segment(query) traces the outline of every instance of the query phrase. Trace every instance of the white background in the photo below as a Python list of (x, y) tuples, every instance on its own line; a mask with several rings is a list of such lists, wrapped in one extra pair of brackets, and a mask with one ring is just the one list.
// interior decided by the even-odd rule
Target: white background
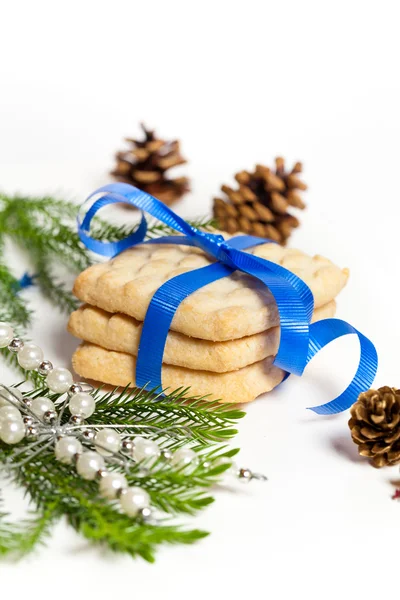
[[(290, 243), (312, 253), (319, 253), (352, 270), (349, 284), (339, 299), (339, 314), (375, 341), (381, 358), (376, 385), (400, 386), (398, 302), (399, 152), (400, 122), (398, 2), (340, 1), (204, 1), (22, 2), (12, 1), (1, 7), (0, 66), (0, 187), (4, 192), (53, 193), (79, 201), (108, 179), (114, 151), (122, 147), (122, 137), (136, 135), (141, 118), (165, 137), (179, 137), (190, 164), (183, 169), (192, 179), (193, 192), (175, 208), (180, 214), (195, 216), (209, 213), (213, 194), (238, 170), (260, 163), (269, 164), (278, 153), (290, 161), (303, 160), (309, 189), (301, 226)], [(194, 523), (213, 532), (209, 538), (193, 547), (162, 547), (155, 565), (97, 551), (63, 525), (57, 527), (48, 547), (19, 565), (0, 564), (0, 596), (8, 591), (36, 598), (127, 597), (204, 598), (225, 597), (312, 598), (396, 596), (397, 590), (400, 519), (400, 504), (391, 500), (399, 469), (375, 470), (358, 457), (347, 427), (348, 414), (330, 418), (318, 417), (304, 408), (331, 399), (351, 377), (357, 364), (357, 343), (350, 338), (333, 345), (314, 361), (301, 381), (293, 377), (276, 392), (251, 404), (236, 441), (242, 450), (240, 463), (267, 473), (270, 481), (217, 494), (217, 502)], [(53, 362), (67, 366), (75, 343), (65, 332), (65, 320), (33, 290), (26, 292), (38, 311), (32, 334)], [(2, 382), (13, 383), (16, 377), (1, 366)], [(19, 508), (20, 494), (9, 490), (7, 499)], [(22, 274), (27, 262), (14, 258), (15, 273)]]

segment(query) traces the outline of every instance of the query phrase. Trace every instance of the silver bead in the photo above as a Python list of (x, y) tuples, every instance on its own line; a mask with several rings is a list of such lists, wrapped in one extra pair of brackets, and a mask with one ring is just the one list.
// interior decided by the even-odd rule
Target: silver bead
[(48, 360), (43, 360), (45, 361), (42, 361), (37, 370), (38, 370), (38, 373), (43, 376), (47, 376), (53, 368), (53, 364)]
[(97, 471), (96, 476), (96, 477), (99, 481), (100, 480), (105, 477), (106, 477), (108, 473), (106, 469), (101, 468)]
[(89, 442), (93, 442), (96, 434), (95, 431), (94, 431), (90, 429), (86, 429), (81, 434), (85, 441)]
[(16, 353), (20, 351), (24, 346), (24, 342), (19, 338), (13, 338), (9, 344), (8, 347), (9, 351)]
[(125, 454), (131, 454), (131, 453), (133, 449), (133, 444), (132, 440), (128, 439), (124, 439), (121, 444), (121, 451)]
[(84, 423), (84, 419), (81, 417), (77, 415), (72, 415), (74, 416), (71, 416), (70, 420), (69, 420), (71, 424), (76, 425), (81, 425)]
[(39, 431), (38, 430), (34, 425), (30, 425), (26, 427), (25, 436), (31, 441), (37, 439)]
[(83, 390), (82, 386), (80, 384), (74, 383), (70, 386), (70, 387), (68, 391), (68, 396), (72, 396), (77, 393), (81, 393)]
[(23, 419), (24, 424), (28, 427), (33, 425), (34, 421), (34, 419), (30, 416), (26, 415), (28, 416), (24, 416)]
[(25, 407), (30, 408), (32, 405), (32, 398), (28, 397), (24, 397), (21, 402)]
[(52, 424), (56, 421), (57, 417), (57, 412), (52, 410), (49, 410), (44, 413), (43, 418), (44, 422), (48, 424)]
[(239, 479), (240, 480), (244, 482), (248, 482), (253, 478), (252, 473), (249, 469), (245, 468), (240, 468), (237, 475)]
[(137, 515), (142, 521), (147, 522), (152, 519), (153, 515), (153, 512), (151, 508), (149, 507), (143, 507), (138, 511), (138, 515)]
[(173, 455), (173, 454), (170, 449), (165, 449), (162, 451), (162, 455), (165, 460), (170, 461), (172, 459)]

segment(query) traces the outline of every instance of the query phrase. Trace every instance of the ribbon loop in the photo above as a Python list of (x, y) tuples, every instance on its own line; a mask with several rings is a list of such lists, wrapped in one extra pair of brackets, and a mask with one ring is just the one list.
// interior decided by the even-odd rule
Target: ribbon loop
[[(321, 348), (334, 339), (350, 333), (358, 334), (360, 342), (360, 360), (356, 375), (344, 393), (333, 401), (311, 409), (320, 414), (332, 414), (347, 409), (360, 393), (372, 384), (377, 368), (377, 357), (375, 348), (369, 340), (350, 325), (337, 319), (329, 319), (310, 325), (314, 304), (312, 293), (304, 281), (291, 272), (277, 264), (242, 251), (248, 248), (272, 241), (251, 236), (241, 236), (225, 241), (222, 235), (201, 231), (190, 225), (154, 197), (127, 184), (118, 183), (104, 186), (89, 196), (87, 203), (97, 198), (89, 208), (83, 219), (78, 215), (78, 235), (88, 249), (102, 255), (112, 257), (130, 247), (140, 243), (185, 245), (198, 247), (218, 262), (213, 264), (178, 276), (169, 280), (158, 289), (151, 300), (144, 322), (138, 352), (136, 374), (136, 385), (141, 386), (162, 387), (161, 375), (163, 354), (168, 333), (175, 313), (182, 301), (197, 290), (238, 270), (253, 277), (266, 286), (274, 298), (279, 312), (281, 334), (279, 347), (274, 363), (288, 373), (301, 375), (307, 363)], [(142, 220), (137, 230), (127, 238), (114, 242), (103, 242), (90, 237), (90, 224), (97, 211), (110, 204), (123, 202), (142, 210)], [(166, 236), (144, 242), (147, 226), (144, 211), (182, 235)]]

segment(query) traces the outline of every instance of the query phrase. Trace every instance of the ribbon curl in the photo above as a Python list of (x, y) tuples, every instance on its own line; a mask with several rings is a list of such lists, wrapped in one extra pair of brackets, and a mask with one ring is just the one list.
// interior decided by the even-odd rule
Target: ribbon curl
[[(312, 292), (300, 278), (280, 265), (245, 252), (244, 249), (265, 243), (271, 240), (244, 235), (225, 241), (221, 235), (206, 233), (194, 228), (157, 199), (143, 191), (125, 183), (116, 183), (101, 187), (89, 196), (83, 207), (97, 197), (82, 219), (78, 214), (78, 235), (89, 250), (104, 256), (113, 257), (128, 248), (141, 243), (186, 245), (198, 247), (217, 261), (211, 265), (179, 275), (167, 281), (154, 293), (145, 317), (138, 351), (136, 371), (136, 385), (140, 387), (149, 385), (153, 388), (161, 388), (162, 362), (166, 340), (175, 312), (184, 299), (202, 287), (238, 271), (251, 275), (266, 285), (274, 298), (279, 312), (281, 334), (279, 347), (274, 363), (289, 374), (301, 375), (309, 361), (328, 343), (344, 335), (357, 334), (360, 344), (360, 360), (355, 376), (345, 391), (332, 401), (310, 409), (319, 414), (334, 414), (349, 408), (360, 393), (370, 387), (375, 377), (378, 362), (376, 350), (371, 341), (349, 324), (338, 319), (326, 319), (310, 325), (314, 307)], [(137, 230), (125, 239), (115, 242), (103, 242), (90, 237), (90, 224), (97, 211), (112, 203), (123, 203), (135, 206), (142, 211), (142, 220)], [(183, 235), (162, 237), (144, 242), (148, 225), (143, 212), (148, 213), (171, 228)]]

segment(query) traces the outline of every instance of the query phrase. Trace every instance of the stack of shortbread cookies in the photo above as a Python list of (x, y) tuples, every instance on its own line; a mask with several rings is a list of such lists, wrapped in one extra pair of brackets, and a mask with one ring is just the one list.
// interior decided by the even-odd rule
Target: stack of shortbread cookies
[[(230, 276), (203, 287), (184, 300), (175, 314), (167, 340), (163, 361), (162, 378), (163, 387), (172, 390), (189, 387), (191, 395), (206, 395), (227, 402), (248, 402), (281, 383), (284, 373), (272, 364), (279, 345), (279, 315), (273, 296), (263, 284), (250, 276), (237, 271)], [(199, 249), (185, 246), (146, 244), (128, 249), (107, 263), (95, 265), (80, 274), (75, 283), (74, 293), (85, 304), (71, 315), (68, 328), (73, 335), (83, 340), (72, 359), (74, 370), (82, 377), (118, 386), (135, 386), (136, 359), (143, 321), (153, 294), (166, 281), (180, 274), (211, 264), (212, 260)], [(284, 266), (305, 281), (314, 295), (315, 309), (313, 320), (333, 317), (336, 307), (335, 298), (348, 280), (348, 270), (339, 268), (327, 259), (320, 256), (311, 257), (297, 250), (285, 248), (275, 244), (267, 243), (247, 251)]]

